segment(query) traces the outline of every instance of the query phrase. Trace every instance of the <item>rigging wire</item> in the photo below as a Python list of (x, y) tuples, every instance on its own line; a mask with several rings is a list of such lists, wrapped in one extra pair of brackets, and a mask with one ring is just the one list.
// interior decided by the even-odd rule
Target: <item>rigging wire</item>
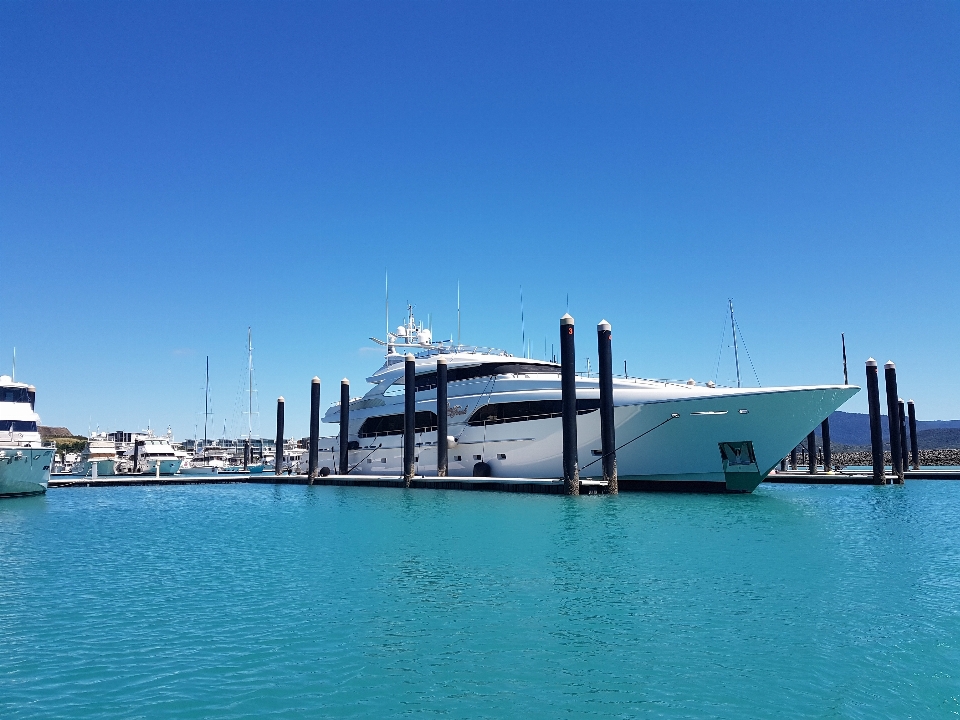
[(735, 320), (734, 320), (737, 331), (740, 337), (740, 339), (748, 356), (748, 359), (750, 363), (759, 387), (762, 387), (757, 373), (754, 366), (741, 329), (740, 330), (739, 323)]
[(719, 349), (718, 350), (718, 356), (715, 371), (714, 383), (716, 384), (718, 381), (719, 367), (722, 355), (722, 350), (724, 345), (725, 335), (725, 329), (727, 325), (726, 318), (726, 313), (724, 313), (722, 324), (722, 331)]

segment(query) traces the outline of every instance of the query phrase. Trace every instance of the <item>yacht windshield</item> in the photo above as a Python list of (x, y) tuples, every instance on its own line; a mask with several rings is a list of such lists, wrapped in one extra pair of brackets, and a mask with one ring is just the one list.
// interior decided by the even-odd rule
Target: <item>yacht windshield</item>
[[(507, 374), (560, 374), (560, 365), (525, 363), (512, 360), (503, 362), (490, 363), (474, 366), (449, 368), (447, 373), (448, 383)], [(416, 392), (428, 391), (437, 387), (437, 375), (436, 370), (416, 375)], [(405, 378), (401, 375), (384, 394), (389, 395), (403, 394)]]

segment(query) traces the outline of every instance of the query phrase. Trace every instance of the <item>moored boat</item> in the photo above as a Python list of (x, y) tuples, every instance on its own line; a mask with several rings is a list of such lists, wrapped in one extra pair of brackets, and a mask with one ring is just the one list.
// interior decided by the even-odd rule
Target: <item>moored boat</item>
[[(560, 365), (550, 361), (516, 357), (502, 351), (436, 342), (414, 320), (410, 311), (406, 324), (380, 342), (387, 350), (384, 364), (368, 380), (373, 386), (363, 397), (350, 399), (348, 468), (336, 468), (340, 438), (321, 439), (320, 471), (380, 475), (401, 473), (404, 396), (404, 350), (414, 355), (416, 372), (416, 473), (436, 473), (436, 406), (437, 358), (445, 357), (448, 368), (448, 475), (551, 478), (562, 477), (562, 447)], [(702, 383), (616, 377), (613, 383), (618, 472), (620, 488), (751, 492), (809, 432), (860, 389), (854, 386), (828, 385), (763, 388), (728, 388)], [(581, 478), (601, 478), (600, 447), (599, 378), (583, 374), (577, 378), (577, 429)], [(324, 422), (339, 423), (339, 402), (326, 411)]]
[(36, 390), (33, 386), (16, 382), (12, 376), (0, 376), (0, 497), (30, 496), (46, 492), (56, 447), (42, 442), (38, 429), (39, 417), (35, 411)]
[(90, 437), (80, 456), (78, 463), (73, 466), (73, 473), (81, 475), (112, 476), (117, 474), (117, 470), (120, 459), (117, 454), (117, 443), (106, 433), (94, 432)]

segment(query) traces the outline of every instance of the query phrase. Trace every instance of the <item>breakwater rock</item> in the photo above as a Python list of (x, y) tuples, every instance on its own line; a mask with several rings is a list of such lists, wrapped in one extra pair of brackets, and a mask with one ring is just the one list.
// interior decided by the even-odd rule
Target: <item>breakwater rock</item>
[[(955, 466), (960, 465), (960, 449), (933, 449), (927, 450), (921, 449), (919, 453), (921, 466), (935, 467), (940, 466)], [(833, 453), (834, 466), (838, 469), (849, 466), (872, 466), (872, 454), (868, 449), (855, 451), (841, 451)], [(890, 452), (884, 452), (884, 463), (889, 466), (892, 462)]]

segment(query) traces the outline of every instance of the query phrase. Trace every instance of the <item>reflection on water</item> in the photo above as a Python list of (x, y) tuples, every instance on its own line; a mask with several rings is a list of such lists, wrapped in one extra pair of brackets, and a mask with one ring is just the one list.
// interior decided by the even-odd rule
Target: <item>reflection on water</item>
[(412, 713), (464, 717), (648, 716), (663, 717), (895, 717), (958, 713), (960, 650), (960, 483), (920, 481), (897, 487), (763, 486), (750, 496), (642, 494), (572, 498), (471, 492), (256, 485), (54, 490), (45, 497), (0, 502), (0, 716), (5, 717), (105, 717), (398, 716)]

